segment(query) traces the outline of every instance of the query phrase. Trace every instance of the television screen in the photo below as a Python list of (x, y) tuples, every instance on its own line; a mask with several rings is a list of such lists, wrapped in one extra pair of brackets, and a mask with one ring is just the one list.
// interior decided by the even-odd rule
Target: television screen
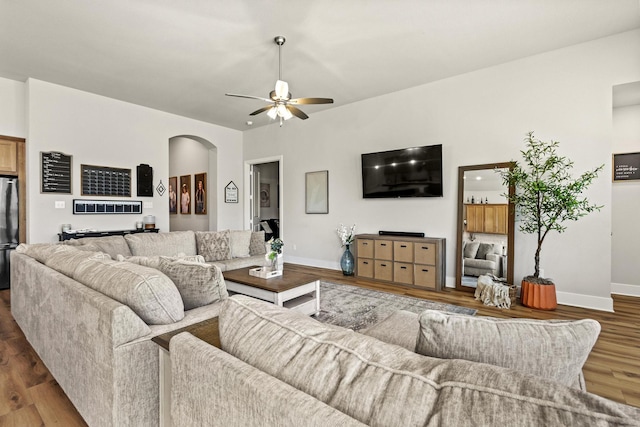
[(442, 177), (442, 145), (435, 145), (402, 149), (382, 152), (362, 154), (362, 170), (363, 198), (389, 198), (412, 197), (439, 197), (443, 196)]

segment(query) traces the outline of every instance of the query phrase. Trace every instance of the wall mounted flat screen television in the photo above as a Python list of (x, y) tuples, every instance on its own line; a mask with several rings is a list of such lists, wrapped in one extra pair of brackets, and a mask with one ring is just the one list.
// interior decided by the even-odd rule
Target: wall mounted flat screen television
[(362, 154), (362, 172), (363, 198), (389, 198), (412, 197), (439, 197), (443, 196), (442, 175), (442, 144)]

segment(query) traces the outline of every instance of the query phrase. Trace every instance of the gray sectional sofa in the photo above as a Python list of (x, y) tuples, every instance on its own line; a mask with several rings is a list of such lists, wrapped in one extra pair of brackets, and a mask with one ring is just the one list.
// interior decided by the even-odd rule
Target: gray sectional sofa
[(14, 318), (35, 350), (89, 426), (157, 426), (159, 417), (158, 346), (150, 340), (154, 336), (217, 316), (221, 302), (228, 297), (221, 270), (264, 264), (264, 233), (226, 231), (222, 232), (187, 232), (155, 233), (82, 239), (68, 244), (41, 244), (21, 245), (11, 256), (11, 310)]
[[(170, 342), (172, 385), (172, 419), (175, 426), (258, 426), (262, 427), (391, 426), (638, 426), (640, 409), (616, 403), (573, 387), (579, 371), (599, 332), (599, 326), (596, 321), (556, 322), (493, 319), (429, 312), (419, 315), (400, 312), (363, 333), (320, 323), (304, 315), (243, 296), (233, 296), (222, 303), (219, 319), (221, 349), (212, 346), (186, 332), (176, 335)], [(533, 344), (529, 355), (520, 347), (507, 349), (512, 357), (505, 358), (494, 348), (501, 335), (513, 335), (501, 345), (509, 345), (518, 340), (517, 331), (541, 334), (544, 330), (550, 337)], [(482, 363), (464, 359), (465, 340), (476, 346), (488, 345), (465, 356), (483, 359), (485, 351), (495, 353)], [(519, 361), (524, 372), (488, 363), (510, 363)], [(475, 328), (478, 333), (475, 340), (468, 333)], [(445, 351), (438, 358), (428, 354)], [(539, 353), (542, 347), (551, 353)], [(565, 365), (565, 358), (574, 362)]]

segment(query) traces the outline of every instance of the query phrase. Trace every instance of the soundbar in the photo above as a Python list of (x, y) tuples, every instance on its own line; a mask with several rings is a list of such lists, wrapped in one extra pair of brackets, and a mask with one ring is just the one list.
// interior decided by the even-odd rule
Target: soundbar
[(379, 231), (379, 235), (395, 236), (414, 237), (418, 237), (422, 238), (425, 237), (425, 233), (421, 232), (412, 232), (390, 231), (381, 231), (383, 230)]

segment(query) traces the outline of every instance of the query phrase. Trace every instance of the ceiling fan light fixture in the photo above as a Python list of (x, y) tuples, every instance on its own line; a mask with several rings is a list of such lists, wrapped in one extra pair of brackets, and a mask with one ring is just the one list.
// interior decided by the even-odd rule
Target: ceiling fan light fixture
[(289, 89), (287, 81), (277, 80), (275, 86), (275, 90), (276, 98), (281, 100), (284, 99), (288, 99)]
[(277, 109), (275, 106), (268, 110), (267, 113), (268, 117), (273, 120), (277, 117)]
[(284, 104), (279, 104), (277, 107), (277, 115), (281, 117), (285, 120), (288, 120), (293, 117), (292, 113), (288, 110)]

